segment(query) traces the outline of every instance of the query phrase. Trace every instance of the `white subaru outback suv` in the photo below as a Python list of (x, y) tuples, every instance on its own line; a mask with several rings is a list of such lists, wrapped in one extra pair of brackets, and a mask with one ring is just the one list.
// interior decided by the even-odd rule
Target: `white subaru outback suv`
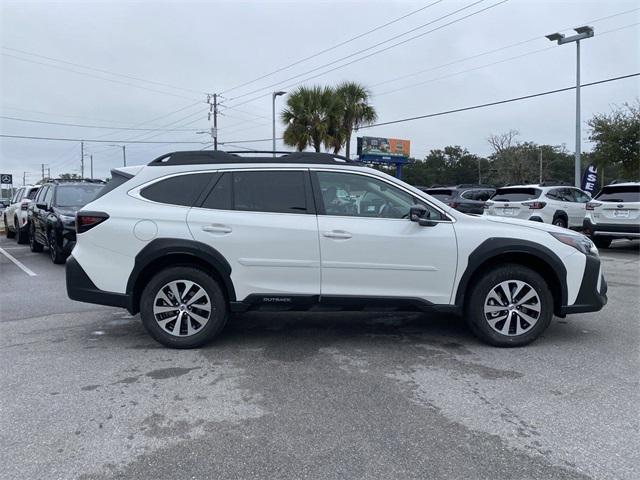
[(587, 202), (592, 199), (585, 191), (569, 186), (560, 186), (544, 183), (537, 185), (530, 185), (510, 186), (497, 189), (493, 196), (485, 204), (485, 214), (489, 215), (516, 218), (552, 224), (560, 227), (576, 229), (582, 228)]
[(245, 157), (232, 152), (197, 151), (169, 153), (145, 165), (112, 170), (112, 180), (96, 198), (77, 213), (77, 242), (66, 265), (67, 292), (71, 299), (126, 308), (132, 315), (140, 312), (143, 325), (156, 340), (169, 347), (186, 348), (203, 345), (221, 331), (230, 313), (256, 309), (279, 310), (372, 310), (389, 309), (450, 312), (464, 315), (475, 335), (495, 346), (519, 346), (531, 342), (547, 328), (553, 316), (600, 310), (608, 301), (597, 249), (587, 237), (554, 226), (519, 220), (465, 215), (395, 178), (335, 155), (308, 153)]

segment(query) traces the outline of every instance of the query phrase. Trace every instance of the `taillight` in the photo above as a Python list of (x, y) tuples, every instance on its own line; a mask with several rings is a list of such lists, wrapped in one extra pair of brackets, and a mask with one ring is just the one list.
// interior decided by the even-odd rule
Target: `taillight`
[(458, 208), (459, 204), (458, 202), (448, 202), (448, 205), (453, 208), (455, 209)]
[(492, 206), (494, 202), (490, 201), (486, 201), (486, 203), (485, 201), (483, 206), (485, 210), (486, 209), (490, 208), (490, 206)]
[(108, 219), (109, 215), (103, 212), (83, 212), (81, 211), (76, 213), (76, 233), (83, 233), (87, 231)]
[(586, 205), (586, 210), (591, 211), (595, 210), (595, 208), (600, 207), (602, 204), (598, 202), (588, 202)]
[(27, 201), (26, 203), (22, 203), (21, 206), (21, 210), (27, 210), (28, 208), (29, 203)]
[(542, 209), (546, 206), (546, 202), (536, 201), (532, 201), (534, 202), (522, 202), (522, 204), (528, 206), (530, 210), (531, 209)]

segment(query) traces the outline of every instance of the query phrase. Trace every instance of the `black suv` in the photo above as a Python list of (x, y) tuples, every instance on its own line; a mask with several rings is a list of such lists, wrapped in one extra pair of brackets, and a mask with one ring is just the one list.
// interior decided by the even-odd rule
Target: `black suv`
[(484, 211), (484, 203), (495, 193), (495, 189), (484, 185), (461, 184), (450, 187), (441, 187), (437, 186), (429, 187), (419, 187), (421, 190), (453, 208), (467, 214), (475, 214), (482, 215)]
[(75, 180), (69, 181), (55, 180), (42, 185), (34, 201), (30, 204), (28, 214), (30, 227), (29, 234), (30, 247), (32, 252), (41, 252), (44, 246), (48, 247), (52, 261), (57, 264), (64, 263), (76, 242), (75, 217), (76, 211), (91, 201), (104, 186), (104, 182), (89, 180)]

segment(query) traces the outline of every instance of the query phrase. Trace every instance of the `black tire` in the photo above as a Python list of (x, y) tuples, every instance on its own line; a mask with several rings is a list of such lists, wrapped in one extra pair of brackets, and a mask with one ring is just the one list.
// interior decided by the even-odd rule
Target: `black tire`
[[(29, 239), (29, 225), (28, 223), (23, 227), (21, 228), (17, 227), (17, 243), (20, 244), (24, 244), (28, 243)], [(14, 224), (18, 225), (17, 218)]]
[(14, 230), (13, 232), (9, 227), (7, 221), (6, 215), (4, 216), (4, 220), (5, 232), (6, 238), (10, 239), (15, 238), (16, 234)]
[[(226, 323), (228, 315), (227, 303), (222, 290), (217, 282), (205, 272), (196, 268), (184, 266), (167, 268), (155, 275), (148, 283), (142, 293), (140, 301), (140, 314), (144, 327), (155, 340), (167, 347), (180, 349), (197, 348), (209, 342), (220, 333)], [(179, 282), (184, 281), (193, 282), (207, 293), (210, 311), (207, 322), (200, 326), (200, 330), (190, 335), (186, 335), (185, 329), (200, 324), (194, 322), (189, 312), (185, 311), (186, 320), (180, 315), (180, 326), (171, 321), (165, 324), (169, 328), (178, 328), (180, 334), (185, 333), (179, 336), (170, 333), (161, 326), (154, 312), (154, 303), (161, 290), (174, 281)], [(188, 294), (193, 292), (185, 289), (178, 294)], [(164, 321), (173, 316), (173, 312), (168, 312)], [(189, 303), (183, 299), (180, 299), (183, 305)], [(160, 309), (167, 302), (160, 300), (163, 305), (159, 305)], [(196, 309), (200, 314), (205, 311)]]
[[(553, 297), (548, 285), (538, 273), (524, 266), (517, 264), (505, 264), (486, 271), (482, 276), (476, 280), (465, 309), (465, 318), (474, 334), (488, 344), (499, 347), (515, 347), (527, 345), (532, 342), (542, 334), (549, 325), (553, 315), (554, 304)], [(516, 307), (517, 299), (525, 299), (529, 294), (530, 290), (525, 287), (516, 295), (516, 301), (511, 301), (507, 299), (501, 304), (489, 298), (489, 294), (503, 282), (508, 282), (510, 293), (514, 293), (516, 282), (523, 282), (538, 296), (534, 300)], [(498, 321), (494, 322), (495, 330), (491, 325), (488, 317), (492, 316), (496, 319), (503, 315), (503, 312), (485, 313), (485, 308), (490, 308), (495, 305), (500, 308), (508, 302), (514, 306), (503, 309), (507, 316), (504, 322)], [(535, 317), (537, 313), (526, 306), (539, 309), (537, 321), (530, 324), (520, 316), (520, 312), (531, 317)], [(496, 331), (496, 329), (503, 330), (506, 326), (507, 334)], [(523, 333), (517, 334), (516, 328), (523, 328)], [(507, 318), (509, 323), (507, 327)]]
[(43, 251), (43, 245), (41, 244), (37, 241), (35, 233), (35, 229), (33, 225), (31, 225), (29, 232), (29, 243), (31, 252), (38, 253)]
[(49, 254), (51, 259), (54, 264), (64, 264), (67, 257), (62, 250), (57, 240), (57, 236), (54, 231), (50, 231), (47, 237), (49, 250)]
[(597, 236), (593, 238), (592, 237), (593, 242), (596, 246), (598, 248), (609, 248), (612, 242), (612, 238), (610, 238)]
[(563, 228), (567, 228), (567, 222), (565, 218), (561, 216), (559, 216), (553, 219), (553, 225), (558, 226)]

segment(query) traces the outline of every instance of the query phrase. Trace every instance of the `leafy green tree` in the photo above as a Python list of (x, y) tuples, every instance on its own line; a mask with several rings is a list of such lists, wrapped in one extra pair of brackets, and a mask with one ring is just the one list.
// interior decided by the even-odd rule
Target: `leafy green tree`
[(593, 152), (596, 163), (600, 169), (613, 170), (618, 168), (627, 179), (640, 179), (640, 99), (633, 104), (624, 103), (623, 107), (614, 108), (610, 113), (595, 114), (588, 124), (591, 129), (589, 138), (595, 145)]
[(335, 147), (345, 145), (345, 156), (350, 159), (350, 146), (353, 130), (366, 125), (370, 125), (377, 120), (377, 113), (374, 107), (369, 103), (370, 99), (370, 92), (362, 85), (355, 82), (344, 82), (335, 88), (335, 94), (337, 102), (337, 107), (335, 112), (337, 115), (337, 134), (333, 143), (334, 150), (336, 153), (341, 149)]
[(286, 106), (281, 115), (281, 120), (286, 126), (283, 136), (283, 140), (286, 145), (292, 146), (301, 151), (308, 147), (313, 148), (316, 152), (320, 152), (322, 145), (328, 143), (328, 135), (335, 119), (336, 99), (333, 88), (316, 86), (310, 87), (301, 86), (288, 96)]

